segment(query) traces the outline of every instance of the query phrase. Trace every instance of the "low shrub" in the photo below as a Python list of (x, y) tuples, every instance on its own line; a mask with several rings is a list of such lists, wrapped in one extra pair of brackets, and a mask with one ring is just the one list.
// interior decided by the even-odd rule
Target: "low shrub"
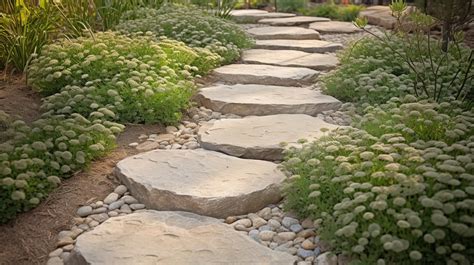
[(330, 4), (322, 4), (307, 8), (303, 8), (298, 10), (299, 13), (309, 16), (324, 17), (330, 18), (335, 20), (348, 21), (352, 21), (356, 19), (359, 15), (360, 11), (362, 11), (365, 7), (358, 5), (339, 5), (328, 3)]
[(151, 32), (157, 36), (165, 36), (169, 38), (181, 41), (192, 47), (199, 47), (206, 48), (222, 57), (222, 63), (229, 63), (239, 58), (241, 49), (253, 46), (253, 40), (237, 25), (229, 21), (209, 15), (198, 9), (171, 5), (167, 5), (158, 10), (154, 9), (140, 9), (125, 13), (121, 23), (116, 26), (116, 30), (122, 33), (129, 34), (135, 34), (139, 33), (144, 34)]
[(417, 102), (413, 96), (407, 96), (403, 100), (393, 99), (381, 108), (370, 107), (358, 126), (363, 129), (345, 128), (330, 132), (320, 140), (306, 144), (300, 149), (293, 147), (287, 150), (287, 157), (282, 167), (290, 177), (285, 187), (286, 207), (297, 212), (301, 216), (314, 218), (321, 226), (321, 238), (330, 242), (335, 252), (342, 252), (350, 255), (362, 264), (467, 264), (474, 259), (474, 248), (472, 241), (474, 234), (474, 152), (474, 109), (466, 110), (460, 101), (454, 101), (448, 104), (425, 101)]
[[(6, 139), (0, 145), (0, 224), (14, 217), (19, 212), (28, 210), (39, 204), (53, 188), (60, 184), (61, 179), (70, 177), (76, 172), (86, 167), (93, 159), (103, 155), (115, 146), (115, 135), (123, 130), (123, 125), (99, 119), (89, 120), (79, 114), (75, 113), (68, 115), (53, 115), (46, 113), (42, 118), (36, 121), (30, 126), (19, 120), (12, 121), (0, 131), (0, 139)], [(97, 111), (107, 114), (108, 112), (102, 109)]]
[(277, 10), (281, 12), (293, 12), (306, 7), (307, 5), (307, 0), (276, 0), (277, 6)]

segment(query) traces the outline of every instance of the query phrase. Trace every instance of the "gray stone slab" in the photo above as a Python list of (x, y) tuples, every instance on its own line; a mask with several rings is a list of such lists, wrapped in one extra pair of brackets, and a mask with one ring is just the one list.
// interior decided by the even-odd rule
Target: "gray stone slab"
[(343, 45), (339, 43), (335, 43), (319, 40), (298, 40), (278, 39), (273, 40), (257, 40), (256, 43), (255, 48), (261, 49), (282, 50), (297, 50), (312, 53), (321, 53), (334, 52), (343, 48)]
[(271, 25), (274, 26), (290, 26), (307, 25), (313, 22), (326, 22), (331, 20), (328, 18), (321, 17), (303, 16), (294, 16), (296, 17), (280, 18), (266, 18), (258, 21), (258, 23)]
[(291, 86), (297, 86), (308, 85), (314, 83), (319, 72), (308, 68), (292, 67), (284, 67), (268, 65), (252, 64), (232, 64), (217, 68), (213, 71), (213, 75), (217, 81), (236, 84), (257, 84), (268, 85)]
[(304, 67), (316, 70), (330, 70), (336, 67), (339, 62), (336, 56), (332, 54), (306, 53), (306, 52), (291, 50), (277, 50), (255, 49), (243, 51), (242, 62), (254, 64), (266, 64), (279, 66), (298, 67)]
[(323, 111), (337, 109), (341, 103), (336, 99), (330, 96), (324, 95), (319, 92), (309, 88), (257, 85), (253, 84), (245, 85), (241, 84), (233, 85), (220, 85), (202, 88), (197, 96), (197, 100), (201, 105), (218, 112), (226, 114), (234, 114), (242, 116), (247, 116), (254, 115), (258, 116), (280, 114), (305, 114), (315, 116)]
[(195, 150), (157, 150), (126, 158), (118, 163), (115, 172), (118, 177), (129, 189), (133, 196), (146, 205), (148, 209), (163, 210), (181, 210), (214, 217), (224, 218), (228, 216), (239, 215), (257, 211), (269, 204), (278, 202), (282, 197), (279, 188), (281, 183), (285, 178), (284, 174), (279, 171), (276, 164), (269, 162), (257, 160), (246, 160), (211, 151), (197, 149)]
[(313, 39), (320, 40), (320, 35), (317, 31), (310, 29), (299, 27), (284, 27), (269, 26), (265, 27), (257, 27), (246, 30), (254, 37), (261, 40), (266, 39), (283, 39), (302, 40)]
[(272, 264), (285, 265), (294, 264), (296, 258), (289, 254), (272, 250), (258, 243), (249, 237), (236, 232), (233, 228), (216, 219), (185, 212), (151, 211), (150, 210), (119, 217), (111, 218), (94, 229), (79, 236), (74, 249), (65, 263), (71, 265), (128, 265), (132, 264), (149, 265), (161, 265), (216, 264), (263, 264), (268, 265)]
[(331, 22), (319, 22), (311, 23), (309, 26), (310, 29), (314, 29), (323, 34), (326, 33), (341, 34), (345, 34), (354, 33), (362, 31), (362, 30), (358, 28), (351, 22), (333, 21), (329, 21)]
[(268, 12), (263, 10), (249, 9), (244, 9), (242, 10), (235, 10), (231, 11), (230, 15), (231, 15), (233, 20), (239, 23), (257, 23), (259, 20), (267, 18), (280, 18), (293, 17), (297, 15), (290, 13), (272, 12)]
[(284, 147), (280, 145), (283, 142), (292, 145), (296, 145), (299, 139), (303, 139), (313, 140), (324, 135), (321, 128), (334, 129), (338, 126), (329, 124), (320, 119), (308, 115), (298, 114), (279, 114), (281, 115), (261, 116), (251, 116), (240, 119), (225, 119), (204, 123), (197, 134), (202, 147), (209, 150), (213, 150), (223, 152), (233, 156), (252, 159), (273, 160), (282, 160)]

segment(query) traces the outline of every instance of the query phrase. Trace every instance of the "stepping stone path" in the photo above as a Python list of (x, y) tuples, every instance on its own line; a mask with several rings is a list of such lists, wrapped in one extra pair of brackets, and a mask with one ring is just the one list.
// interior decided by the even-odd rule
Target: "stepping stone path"
[(246, 85), (242, 84), (232, 85), (227, 85), (221, 84), (219, 85), (202, 88), (197, 97), (198, 102), (205, 107), (224, 114), (231, 113), (242, 116), (259, 115), (257, 116), (280, 114), (305, 114), (315, 116), (319, 113), (328, 110), (336, 109), (341, 104), (338, 100), (330, 96), (324, 95), (319, 92), (309, 88), (260, 85), (252, 84)]
[[(315, 117), (338, 109), (341, 104), (338, 100), (322, 94), (313, 86), (321, 72), (334, 68), (338, 62), (332, 52), (342, 48), (341, 44), (321, 41), (319, 32), (313, 29), (285, 25), (308, 25), (324, 32), (351, 32), (352, 26), (319, 18), (297, 16), (285, 13), (273, 13), (257, 10), (236, 10), (231, 13), (235, 21), (268, 23), (260, 27), (246, 26), (248, 32), (257, 39), (256, 48), (244, 52), (241, 63), (224, 66), (214, 70), (212, 77), (217, 83), (202, 88), (196, 98), (201, 107), (190, 114), (195, 122), (184, 122), (179, 128), (169, 127), (166, 135), (155, 135), (142, 144), (133, 143), (140, 150), (157, 149), (127, 158), (118, 163), (115, 172), (125, 186), (120, 186), (102, 201), (84, 206), (77, 210), (76, 227), (60, 233), (57, 248), (50, 256), (49, 264), (171, 264), (296, 264), (332, 264), (325, 252), (310, 219), (300, 222), (274, 205), (281, 201), (280, 187), (286, 177), (272, 161), (283, 160), (284, 142), (289, 146), (300, 146), (299, 139), (314, 140), (324, 135), (324, 129), (334, 129), (338, 126), (324, 122), (322, 118)], [(182, 150), (162, 150), (158, 149), (186, 149)]]
[(270, 26), (266, 27), (257, 27), (246, 30), (256, 39), (259, 40), (282, 39), (302, 40), (315, 39), (320, 39), (320, 35), (317, 31), (300, 27), (281, 27)]
[(198, 132), (198, 139), (202, 147), (209, 150), (219, 151), (233, 156), (245, 158), (267, 160), (279, 160), (283, 159), (283, 148), (280, 143), (297, 144), (297, 140), (304, 139), (312, 140), (323, 135), (322, 128), (333, 129), (338, 127), (325, 122), (318, 118), (300, 114), (279, 114), (281, 115), (259, 116), (251, 116), (240, 119), (227, 119), (204, 123)]
[(328, 54), (308, 53), (300, 51), (288, 50), (278, 50), (252, 49), (243, 52), (242, 59), (243, 63), (258, 64), (264, 64), (280, 66), (297, 67), (305, 67), (316, 70), (330, 70), (336, 67), (338, 63), (337, 57), (333, 54)]
[(126, 158), (117, 164), (116, 174), (124, 184), (129, 187), (132, 194), (150, 209), (163, 210), (179, 210), (191, 212), (208, 216), (225, 218), (230, 215), (238, 215), (256, 211), (272, 203), (276, 203), (281, 199), (280, 190), (280, 184), (285, 178), (284, 174), (279, 171), (276, 164), (264, 161), (254, 160), (245, 160), (215, 152), (204, 150), (157, 150)]
[(237, 233), (233, 229), (216, 219), (185, 212), (172, 212), (145, 211), (121, 217), (111, 218), (93, 230), (78, 237), (75, 248), (68, 260), (67, 264), (112, 264), (117, 265), (140, 264), (172, 264), (176, 265), (193, 264), (226, 264), (230, 262), (234, 264), (255, 264), (256, 260), (260, 264), (294, 264), (295, 258), (290, 254), (274, 251), (259, 244), (247, 236)]
[(356, 27), (353, 23), (349, 22), (336, 21), (332, 21), (330, 22), (326, 22), (322, 23), (318, 22), (310, 24), (308, 28), (313, 29), (323, 34), (329, 34), (327, 33), (337, 34), (341, 34), (356, 33), (362, 31), (362, 30)]
[(309, 85), (315, 82), (316, 78), (319, 74), (319, 72), (308, 68), (284, 67), (260, 64), (231, 64), (215, 69), (213, 72), (214, 77), (220, 81), (228, 83), (239, 84), (257, 84), (270, 85), (293, 86)]
[(323, 53), (334, 52), (343, 48), (342, 44), (335, 43), (319, 40), (297, 40), (279, 39), (277, 40), (256, 40), (255, 48), (258, 49), (281, 50), (295, 50), (302, 51), (310, 53)]
[(296, 17), (280, 18), (267, 18), (257, 21), (262, 24), (267, 24), (273, 26), (291, 26), (306, 25), (313, 22), (325, 22), (330, 21), (330, 19), (321, 17), (303, 16), (294, 16)]

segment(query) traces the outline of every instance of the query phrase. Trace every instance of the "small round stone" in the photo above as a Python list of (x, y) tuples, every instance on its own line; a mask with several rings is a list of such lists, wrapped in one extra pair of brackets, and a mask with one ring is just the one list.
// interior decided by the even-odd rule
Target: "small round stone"
[(299, 224), (294, 224), (290, 226), (290, 230), (293, 232), (297, 233), (303, 230), (303, 227)]
[(90, 206), (84, 206), (80, 207), (77, 211), (76, 214), (81, 217), (85, 217), (91, 214), (92, 214), (93, 208)]
[(73, 250), (74, 246), (73, 244), (68, 244), (70, 245), (63, 246), (62, 249), (64, 251), (69, 252)]
[(114, 192), (111, 193), (102, 201), (106, 204), (111, 204), (113, 202), (117, 201), (119, 197), (119, 194), (118, 194)]
[(267, 241), (271, 241), (276, 233), (272, 231), (260, 231), (259, 234), (259, 238), (262, 240)]
[(302, 248), (299, 248), (297, 251), (297, 255), (302, 258), (304, 259), (309, 257), (314, 256), (314, 252), (309, 250), (306, 250)]
[(116, 211), (112, 211), (108, 212), (108, 214), (110, 217), (114, 217), (118, 216), (119, 213)]
[(129, 205), (125, 204), (120, 207), (120, 212), (122, 213), (126, 213), (128, 214), (132, 212), (131, 207), (130, 209)]
[(234, 216), (230, 216), (226, 218), (225, 221), (227, 224), (231, 224), (237, 221), (238, 220), (237, 217)]
[(315, 245), (311, 240), (307, 239), (305, 240), (301, 243), (302, 248), (306, 249), (307, 250), (313, 250), (315, 247)]
[(234, 226), (239, 224), (244, 226), (244, 227), (248, 228), (252, 226), (252, 223), (250, 219), (244, 218), (245, 219), (241, 219), (233, 223), (234, 225)]
[(143, 204), (131, 204), (130, 207), (132, 210), (137, 210), (144, 209), (145, 207), (145, 205)]
[(287, 227), (285, 228), (289, 228), (292, 226), (290, 225), (299, 224), (299, 221), (297, 219), (290, 217), (284, 217), (282, 221), (283, 226)]
[(269, 219), (267, 225), (268, 225), (274, 229), (276, 229), (280, 227), (281, 226), (280, 222), (276, 221), (278, 220), (273, 219)]
[(120, 199), (123, 200), (125, 203), (130, 204), (134, 204), (138, 203), (138, 199), (137, 201), (133, 196), (127, 195), (124, 196)]
[(116, 187), (114, 191), (114, 193), (117, 193), (118, 195), (122, 195), (126, 192), (127, 192), (128, 189), (127, 188), (125, 185), (120, 185)]
[(46, 265), (62, 265), (64, 264), (62, 259), (59, 257), (54, 257), (50, 258), (47, 262)]
[(267, 208), (264, 208), (257, 213), (257, 215), (264, 219), (268, 221), (271, 219), (272, 215), (272, 209), (269, 207), (265, 207)]
[(125, 202), (121, 200), (117, 200), (119, 201), (116, 201), (112, 203), (108, 206), (108, 209), (112, 211), (113, 210), (118, 209), (123, 205), (124, 205)]
[(58, 257), (63, 251), (63, 249), (62, 248), (58, 248), (56, 249), (50, 253), (49, 254), (48, 256), (51, 257)]

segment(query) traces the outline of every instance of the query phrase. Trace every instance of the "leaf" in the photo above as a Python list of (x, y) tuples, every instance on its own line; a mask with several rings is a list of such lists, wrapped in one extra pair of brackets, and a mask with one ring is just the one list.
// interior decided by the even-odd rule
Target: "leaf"
[(39, 6), (44, 9), (44, 7), (45, 9), (48, 2), (48, 0), (40, 0), (39, 2)]

